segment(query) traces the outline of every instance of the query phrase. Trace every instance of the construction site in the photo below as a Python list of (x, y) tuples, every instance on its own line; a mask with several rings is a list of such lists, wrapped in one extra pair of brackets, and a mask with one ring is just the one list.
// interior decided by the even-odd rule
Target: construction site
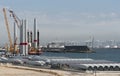
[[(8, 66), (6, 67), (21, 69), (25, 69), (35, 71), (41, 71), (46, 73), (50, 73), (50, 76), (67, 76), (69, 75), (61, 75), (58, 71), (54, 72), (49, 70), (59, 70), (63, 71), (63, 70), (71, 72), (76, 71), (77, 74), (75, 74), (79, 76), (81, 75), (85, 75), (82, 73), (86, 73), (85, 74), (89, 71), (90, 74), (92, 74), (91, 76), (93, 76), (96, 71), (120, 71), (120, 63), (116, 62), (109, 61), (105, 60), (96, 60), (88, 58), (73, 58), (61, 57), (57, 57), (51, 56), (53, 57), (45, 56), (40, 56), (40, 53), (41, 55), (43, 51), (41, 50), (39, 36), (40, 33), (38, 28), (37, 30), (37, 19), (35, 18), (34, 17), (33, 22), (34, 26), (33, 24), (34, 29), (32, 30), (28, 30), (27, 25), (27, 20), (19, 19), (19, 17), (15, 14), (13, 10), (10, 10), (6, 8), (3, 8), (4, 19), (7, 32), (9, 43), (9, 45), (4, 48), (8, 51), (4, 54), (5, 55), (0, 56), (0, 60), (1, 66), (4, 65), (8, 64), (17, 65), (15, 66)], [(13, 27), (14, 32), (11, 34), (14, 34), (14, 39), (12, 40), (10, 31), (9, 27), (8, 12), (11, 18), (12, 17), (14, 21), (14, 29)], [(71, 47), (67, 47), (69, 51), (71, 48)], [(23, 68), (26, 67), (32, 67), (32, 69), (30, 68)], [(76, 48), (80, 49), (77, 45)], [(42, 69), (48, 69), (47, 71)], [(82, 72), (79, 74), (77, 73)], [(85, 76), (89, 76), (90, 75), (87, 75)], [(84, 46), (85, 48), (87, 47), (85, 46)], [(37, 75), (39, 74), (37, 73), (36, 73)], [(38, 70), (41, 69), (43, 70)], [(33, 68), (34, 66), (34, 70)], [(19, 35), (21, 36), (18, 36)], [(19, 37), (21, 38), (18, 38)], [(87, 49), (88, 51), (88, 48)], [(49, 52), (49, 49), (48, 50)]]
[[(3, 8), (4, 19), (7, 32), (9, 42), (7, 46), (6, 47), (7, 53), (9, 53), (11, 55), (24, 55), (22, 56), (29, 55), (38, 55), (42, 53), (42, 52), (39, 46), (39, 29), (37, 29), (36, 19), (34, 17), (34, 29), (32, 30), (28, 30), (26, 20), (20, 19), (19, 18), (14, 12), (15, 11), (10, 10), (6, 8)], [(9, 30), (10, 25), (9, 24), (8, 16), (9, 14), (11, 18), (12, 17), (14, 21), (14, 29), (13, 27), (14, 33), (10, 33), (10, 28)], [(14, 40), (12, 40), (11, 34), (14, 34)], [(19, 35), (21, 36), (18, 36)], [(19, 37), (21, 38), (18, 38)], [(21, 40), (18, 40), (19, 39)]]

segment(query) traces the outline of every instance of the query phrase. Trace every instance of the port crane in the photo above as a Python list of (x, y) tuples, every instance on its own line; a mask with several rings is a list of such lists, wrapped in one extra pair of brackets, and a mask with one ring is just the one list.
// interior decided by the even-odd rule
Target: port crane
[(10, 32), (9, 25), (6, 12), (6, 8), (3, 8), (3, 12), (5, 21), (6, 28), (7, 30), (9, 42), (10, 45), (9, 52), (14, 53), (14, 49), (11, 36)]

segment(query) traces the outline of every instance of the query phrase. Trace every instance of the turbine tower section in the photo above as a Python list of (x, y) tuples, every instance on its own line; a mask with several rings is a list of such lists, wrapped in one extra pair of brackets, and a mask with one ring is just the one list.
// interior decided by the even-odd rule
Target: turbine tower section
[(17, 51), (17, 27), (15, 23), (14, 24), (14, 55)]
[(28, 42), (27, 38), (28, 40), (27, 35), (27, 29), (26, 20), (24, 20), (24, 29), (25, 33), (24, 31), (25, 42), (24, 40), (25, 46), (24, 44), (25, 48), (25, 52), (24, 50), (26, 56), (27, 54), (28, 56)]
[(20, 27), (20, 55), (25, 55), (25, 51), (24, 53), (25, 49), (24, 44), (25, 46), (24, 39), (24, 26), (23, 21), (22, 19), (22, 23)]
[(23, 55), (28, 55), (28, 46), (27, 37), (27, 33), (26, 20), (23, 21), (22, 19), (22, 25), (20, 27), (20, 54)]
[(34, 19), (34, 48), (37, 49), (37, 28), (36, 19)]

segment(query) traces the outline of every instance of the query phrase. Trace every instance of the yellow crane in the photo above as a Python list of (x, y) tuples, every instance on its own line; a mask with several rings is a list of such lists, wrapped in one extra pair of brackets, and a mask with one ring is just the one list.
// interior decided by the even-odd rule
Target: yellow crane
[[(13, 18), (19, 29), (20, 29), (21, 23), (21, 21), (17, 16), (12, 10), (8, 10), (10, 14), (11, 18), (12, 16)], [(19, 53), (19, 51), (17, 47), (17, 41), (18, 37), (16, 36), (14, 43), (14, 49), (17, 54)]]
[(10, 45), (9, 51), (12, 53), (14, 52), (14, 48), (12, 42), (12, 40), (10, 32), (9, 25), (6, 12), (6, 8), (3, 8), (4, 17), (5, 21), (6, 29), (7, 29), (8, 37)]

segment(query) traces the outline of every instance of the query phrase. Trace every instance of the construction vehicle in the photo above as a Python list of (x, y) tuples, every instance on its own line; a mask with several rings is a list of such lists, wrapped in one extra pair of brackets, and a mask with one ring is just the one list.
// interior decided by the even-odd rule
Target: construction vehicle
[(8, 51), (12, 53), (14, 53), (14, 47), (12, 41), (11, 35), (10, 32), (9, 25), (7, 17), (6, 10), (4, 7), (3, 10), (5, 22), (6, 27), (8, 35), (9, 42), (10, 46), (9, 44), (9, 50)]

